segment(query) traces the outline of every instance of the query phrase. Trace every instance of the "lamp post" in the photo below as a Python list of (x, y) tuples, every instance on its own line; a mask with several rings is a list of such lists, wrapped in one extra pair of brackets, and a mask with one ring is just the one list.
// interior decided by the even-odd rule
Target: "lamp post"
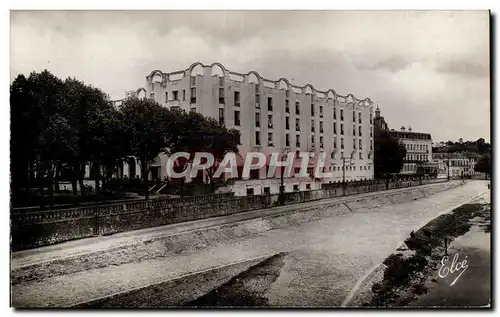
[[(343, 165), (343, 169), (342, 167), (343, 173), (343, 186), (344, 196), (345, 194), (346, 188), (345, 175), (346, 159), (347, 159), (346, 157), (342, 157)], [(351, 164), (351, 158), (349, 158), (349, 164)]]
[[(285, 166), (281, 166), (280, 175), (280, 187), (279, 191), (280, 195), (279, 194), (280, 200), (280, 204), (283, 205), (284, 203), (284, 195), (285, 191), (284, 180), (284, 176)], [(286, 155), (290, 152), (289, 151), (288, 149), (284, 149), (281, 153), (281, 161), (283, 162), (284, 155)]]
[(448, 152), (447, 159), (447, 181), (451, 180), (450, 179), (450, 156)]

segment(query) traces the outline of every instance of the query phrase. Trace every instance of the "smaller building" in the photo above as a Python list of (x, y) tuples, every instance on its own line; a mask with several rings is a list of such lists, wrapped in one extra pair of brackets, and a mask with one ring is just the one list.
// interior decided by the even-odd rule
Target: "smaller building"
[(432, 163), (432, 139), (430, 134), (426, 133), (414, 132), (410, 126), (407, 131), (405, 127), (401, 127), (401, 131), (390, 130), (390, 134), (402, 144), (406, 147), (406, 155), (401, 173), (403, 175), (437, 175), (438, 165)]
[(479, 154), (471, 152), (465, 153), (434, 153), (432, 156), (432, 160), (439, 165), (439, 173), (440, 177), (449, 177), (455, 179), (461, 178), (465, 178), (474, 176), (478, 175), (482, 175), (482, 173), (476, 172), (474, 168), (477, 162), (481, 156)]

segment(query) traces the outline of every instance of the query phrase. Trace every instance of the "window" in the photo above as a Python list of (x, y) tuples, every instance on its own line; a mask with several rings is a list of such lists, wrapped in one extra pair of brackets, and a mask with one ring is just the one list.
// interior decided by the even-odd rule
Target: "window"
[(353, 122), (357, 121), (356, 120), (355, 111), (353, 111)]
[(225, 93), (224, 88), (220, 87), (222, 88), (219, 88), (219, 104), (225, 104)]
[(225, 122), (224, 117), (224, 109), (219, 109), (219, 123), (222, 125), (224, 125)]
[(191, 86), (195, 86), (196, 84), (196, 77), (195, 76), (191, 76), (190, 81)]
[(190, 99), (190, 103), (196, 103), (196, 87), (192, 87), (191, 90)]
[(296, 124), (295, 129), (296, 131), (300, 131), (300, 119), (298, 118), (296, 118)]
[(374, 142), (370, 141), (370, 150), (373, 150), (373, 143)]
[(341, 116), (340, 120), (343, 121), (344, 119), (343, 113), (343, 109), (340, 109), (340, 118)]
[(311, 116), (314, 116), (315, 115), (314, 110), (314, 104), (311, 104)]
[(256, 131), (255, 134), (255, 144), (258, 146), (260, 146), (260, 131)]
[(362, 113), (360, 112), (359, 111), (358, 122), (359, 123), (361, 124), (362, 122)]
[(270, 188), (271, 187), (267, 186), (262, 189), (265, 191), (263, 191), (265, 195), (269, 195), (270, 193)]
[(168, 92), (165, 92), (165, 102), (168, 102)]
[[(344, 156), (344, 152), (341, 152), (341, 157), (343, 160)], [(342, 169), (344, 169), (343, 167)]]
[(150, 99), (155, 100), (156, 100), (155, 96), (155, 92), (150, 92)]
[(299, 102), (296, 102), (295, 105), (295, 111), (296, 115), (300, 115), (300, 106)]
[(254, 188), (247, 188), (246, 191), (247, 196), (250, 196), (254, 195)]
[(288, 148), (290, 145), (290, 140), (288, 132), (286, 135), (285, 133), (285, 144)]
[(341, 129), (340, 134), (343, 135), (344, 135), (344, 131), (343, 124), (340, 125), (340, 131)]
[(273, 127), (273, 117), (270, 113), (268, 116), (268, 128), (272, 129)]
[(289, 117), (285, 117), (285, 129), (288, 130), (289, 130)]
[(334, 149), (337, 149), (337, 142), (335, 137), (334, 142)]
[(323, 133), (324, 132), (323, 125), (323, 121), (320, 121), (320, 133)]
[(268, 111), (273, 111), (272, 97), (268, 97), (267, 99), (267, 103)]
[(324, 116), (323, 115), (323, 106), (320, 106), (319, 109), (320, 113), (320, 117)]
[(311, 189), (311, 184), (306, 184), (306, 189), (309, 190)]
[(234, 91), (234, 106), (239, 107), (240, 105), (240, 92), (238, 91)]
[(359, 128), (358, 131), (359, 129), (358, 133), (359, 131), (359, 136), (362, 136), (362, 127), (361, 126), (357, 127)]
[(371, 126), (370, 129), (370, 137), (373, 137), (373, 131)]
[(296, 147), (300, 147), (300, 136), (298, 133), (296, 136)]
[(240, 111), (236, 110), (235, 109), (234, 114), (235, 126), (240, 126)]
[(321, 148), (325, 147), (323, 145), (323, 136), (320, 136), (320, 148)]
[(293, 190), (295, 191), (299, 191), (299, 185), (298, 184), (294, 184), (293, 186)]
[(286, 113), (290, 113), (289, 102), (289, 101), (287, 98), (285, 101), (285, 111)]
[(268, 146), (273, 146), (273, 134), (274, 133), (270, 132), (268, 134)]
[(315, 136), (313, 135), (311, 135), (311, 145), (313, 149), (315, 145)]
[(179, 100), (178, 95), (178, 91), (174, 91), (172, 92), (173, 94), (173, 100)]
[(344, 149), (344, 140), (345, 139), (341, 138), (341, 149)]
[(255, 84), (255, 93), (258, 94), (259, 94), (260, 89), (260, 85), (259, 84)]
[(362, 156), (362, 152), (359, 152), (359, 159), (361, 160), (364, 158)]
[(373, 122), (373, 116), (370, 112), (370, 124), (374, 123)]
[(337, 125), (336, 127), (336, 122), (334, 122), (333, 125), (333, 133), (336, 134), (337, 134), (337, 128), (336, 130)]
[(218, 82), (220, 87), (224, 87), (224, 77), (219, 77), (219, 81)]
[(183, 101), (187, 100), (186, 99), (186, 91), (187, 90), (183, 89)]
[(356, 149), (356, 139), (353, 139), (353, 149)]
[(333, 111), (333, 118), (336, 119), (336, 109), (334, 106)]
[(353, 136), (357, 135), (356, 134), (356, 130), (354, 124), (353, 126)]
[(255, 104), (256, 108), (260, 109), (260, 96), (261, 95), (257, 94), (255, 96)]
[(315, 132), (315, 126), (314, 128), (315, 123), (313, 118), (311, 121), (311, 132)]

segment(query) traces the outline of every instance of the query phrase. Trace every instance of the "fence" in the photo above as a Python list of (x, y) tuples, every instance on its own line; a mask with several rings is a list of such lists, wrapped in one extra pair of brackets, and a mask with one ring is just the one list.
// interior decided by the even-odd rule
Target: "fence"
[(423, 184), (442, 182), (442, 180), (428, 179), (424, 180), (411, 180), (386, 183), (378, 181), (350, 184), (344, 187), (337, 184), (324, 184), (324, 189), (287, 193), (283, 194), (280, 202), (280, 195), (265, 195), (237, 197), (232, 193), (176, 198), (164, 198), (105, 205), (21, 213), (11, 213), (11, 247), (14, 251), (42, 246), (70, 240), (140, 229), (242, 212), (273, 207), (281, 203), (286, 205), (317, 200), (397, 188), (411, 187)]

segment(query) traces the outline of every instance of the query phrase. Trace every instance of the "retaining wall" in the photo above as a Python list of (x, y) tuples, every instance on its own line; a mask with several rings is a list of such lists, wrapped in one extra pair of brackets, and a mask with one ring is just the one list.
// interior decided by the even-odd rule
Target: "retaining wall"
[[(236, 197), (231, 193), (213, 195), (167, 199), (158, 199), (100, 206), (93, 206), (77, 208), (11, 214), (11, 249), (14, 251), (32, 248), (70, 240), (100, 235), (104, 235), (206, 218), (225, 215), (277, 206), (279, 202), (279, 195), (267, 195)], [(284, 204), (288, 205), (316, 200), (377, 191), (386, 188), (386, 184), (374, 183), (374, 184), (346, 187), (332, 186), (326, 189), (288, 193), (284, 194)], [(368, 199), (352, 202), (351, 209), (367, 208), (388, 203), (396, 203), (424, 195), (421, 189), (413, 188), (409, 192), (393, 193), (387, 196), (382, 192), (376, 197), (372, 196)], [(409, 181), (397, 183), (391, 183), (389, 188), (408, 187), (419, 185), (420, 181)], [(425, 188), (425, 194), (430, 194), (449, 188), (452, 183), (442, 183), (436, 188)], [(436, 183), (434, 179), (422, 183)]]

